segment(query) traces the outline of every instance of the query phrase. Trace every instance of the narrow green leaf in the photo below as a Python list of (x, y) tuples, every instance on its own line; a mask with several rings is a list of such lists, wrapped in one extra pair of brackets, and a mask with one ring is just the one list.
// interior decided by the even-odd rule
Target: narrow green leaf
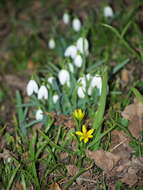
[(131, 88), (132, 91), (136, 97), (139, 102), (143, 104), (143, 95), (141, 95), (141, 93), (135, 88)]

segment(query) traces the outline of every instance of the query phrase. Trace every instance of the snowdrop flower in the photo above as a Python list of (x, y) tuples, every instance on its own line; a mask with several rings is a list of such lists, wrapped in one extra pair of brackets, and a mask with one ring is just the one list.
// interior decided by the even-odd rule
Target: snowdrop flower
[(77, 49), (81, 52), (79, 53), (86, 53), (84, 54), (88, 55), (89, 44), (87, 39), (82, 37), (81, 37), (77, 40), (76, 45)]
[(34, 92), (37, 93), (38, 93), (38, 86), (35, 80), (30, 80), (27, 85), (26, 89), (28, 96), (31, 96)]
[(35, 115), (36, 120), (42, 120), (43, 118), (43, 111), (40, 109), (39, 108), (36, 112), (36, 117)]
[(112, 8), (110, 6), (106, 6), (105, 8), (104, 6), (104, 10), (103, 13), (104, 11), (104, 16), (107, 17), (113, 17), (113, 13), (114, 15)]
[(70, 20), (70, 17), (68, 13), (64, 13), (63, 18), (64, 25), (65, 24), (69, 24)]
[(81, 22), (78, 18), (74, 18), (72, 22), (72, 26), (73, 30), (77, 32), (80, 31), (81, 27)]
[(71, 73), (74, 73), (74, 67), (72, 63), (68, 63), (69, 69)]
[(52, 38), (51, 38), (48, 43), (48, 45), (50, 49), (54, 49), (56, 45), (55, 42), (56, 41)]
[(69, 85), (70, 75), (68, 71), (64, 69), (63, 69), (59, 71), (58, 76), (61, 86), (62, 85), (66, 84)]
[(81, 86), (84, 88), (86, 88), (86, 78), (84, 77), (80, 77), (78, 80), (78, 82), (80, 85)]
[(38, 99), (46, 99), (44, 100), (48, 99), (48, 91), (46, 87), (47, 86), (42, 85), (39, 90), (38, 93)]
[(79, 86), (77, 92), (79, 98), (84, 98), (85, 97), (86, 87), (86, 78), (84, 77), (80, 77), (78, 80)]
[(88, 91), (91, 91), (91, 94), (94, 87), (95, 89), (95, 87), (99, 89), (99, 93), (101, 96), (102, 84), (102, 80), (101, 76), (97, 76), (99, 75), (95, 76), (94, 76), (91, 81), (91, 83), (89, 88), (90, 90)]
[(57, 102), (59, 99), (59, 95), (55, 94), (54, 96), (53, 94), (53, 102), (56, 103), (57, 103)]
[(79, 98), (84, 98), (85, 96), (85, 88), (81, 87), (78, 87), (77, 93)]
[(77, 53), (77, 49), (75, 45), (71, 45), (67, 47), (64, 54), (66, 58), (67, 57), (70, 57), (74, 59), (74, 57), (75, 57)]
[(51, 85), (53, 83), (54, 77), (52, 77), (52, 76), (48, 78), (48, 81)]
[(76, 56), (73, 63), (74, 63), (75, 66), (79, 68), (81, 67), (83, 63), (83, 59), (82, 59), (81, 55), (76, 55)]

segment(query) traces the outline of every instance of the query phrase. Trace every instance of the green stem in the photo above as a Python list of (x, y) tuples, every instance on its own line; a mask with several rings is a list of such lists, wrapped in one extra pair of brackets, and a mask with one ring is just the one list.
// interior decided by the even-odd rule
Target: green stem
[(92, 143), (94, 144), (93, 150), (97, 150), (99, 147), (99, 142), (100, 144), (99, 140), (98, 142), (95, 146), (95, 142), (97, 142), (97, 140), (101, 134), (101, 129), (103, 121), (104, 114), (106, 103), (107, 89), (107, 85), (108, 77), (107, 68), (105, 68), (105, 71), (103, 76), (102, 87), (102, 91), (101, 96), (99, 102), (98, 109), (94, 116), (93, 125), (93, 129), (95, 129), (95, 133), (96, 133), (95, 135)]

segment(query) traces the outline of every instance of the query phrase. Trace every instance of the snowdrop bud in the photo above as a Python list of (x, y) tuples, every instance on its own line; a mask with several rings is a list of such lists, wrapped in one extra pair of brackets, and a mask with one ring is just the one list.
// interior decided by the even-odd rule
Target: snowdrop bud
[(68, 63), (69, 69), (71, 73), (74, 73), (74, 67), (72, 63)]
[(72, 22), (72, 26), (73, 30), (77, 32), (80, 31), (81, 27), (81, 22), (78, 18), (74, 18)]
[(85, 96), (85, 88), (83, 87), (78, 87), (77, 93), (79, 98), (84, 98)]
[(70, 77), (69, 72), (67, 70), (63, 69), (59, 71), (58, 76), (59, 80), (62, 86), (63, 85), (67, 83), (69, 83)]
[(26, 89), (28, 96), (31, 96), (34, 92), (37, 93), (38, 93), (38, 86), (35, 80), (30, 80), (27, 85)]
[(70, 17), (68, 13), (64, 13), (63, 18), (64, 25), (65, 24), (69, 24), (70, 20)]
[(70, 45), (70, 46), (66, 48), (65, 53), (64, 52), (65, 57), (70, 57), (74, 59), (74, 57), (75, 57), (77, 53), (77, 49), (76, 46), (72, 45)]
[(46, 87), (47, 86), (42, 85), (39, 90), (38, 93), (38, 99), (46, 99), (44, 100), (48, 99), (48, 91)]
[(102, 84), (102, 78), (99, 76), (94, 76), (91, 81), (90, 88), (98, 87), (97, 88), (99, 89), (99, 93), (101, 96)]
[(54, 77), (49, 77), (48, 80), (49, 83), (52, 84), (54, 79)]
[(106, 6), (105, 8), (104, 6), (104, 16), (107, 17), (113, 17), (113, 11), (111, 7), (110, 6)]
[(36, 119), (37, 120), (42, 120), (43, 118), (43, 111), (40, 109), (39, 108), (36, 112), (36, 117), (35, 115)]
[(81, 37), (77, 40), (76, 45), (78, 50), (82, 53), (86, 53), (88, 56), (88, 51), (89, 45), (88, 40), (85, 38)]
[(53, 94), (53, 102), (56, 103), (57, 103), (58, 99), (59, 101), (59, 97), (56, 93), (54, 96)]
[(55, 41), (52, 37), (49, 41), (48, 45), (50, 49), (54, 49), (56, 45), (55, 42)]
[(79, 68), (81, 67), (83, 63), (83, 59), (82, 59), (81, 55), (76, 55), (75, 59), (74, 60), (74, 65)]

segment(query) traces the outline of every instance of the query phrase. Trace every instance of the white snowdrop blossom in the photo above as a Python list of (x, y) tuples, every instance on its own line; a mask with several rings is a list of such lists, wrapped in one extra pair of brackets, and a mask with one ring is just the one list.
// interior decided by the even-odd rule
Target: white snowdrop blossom
[(34, 93), (38, 93), (38, 85), (35, 80), (30, 80), (27, 85), (26, 89), (28, 97), (29, 96), (30, 96)]
[(75, 45), (71, 45), (67, 47), (64, 54), (66, 58), (67, 57), (71, 57), (73, 60), (77, 54), (77, 49)]
[(39, 90), (38, 93), (38, 98), (39, 100), (43, 99), (47, 100), (45, 99), (48, 99), (48, 91), (46, 87), (47, 86), (42, 85)]
[(58, 76), (59, 80), (61, 85), (67, 84), (69, 86), (70, 75), (68, 71), (64, 69), (63, 69), (59, 71)]
[(85, 97), (86, 87), (86, 77), (84, 76), (85, 77), (80, 77), (78, 80), (79, 86), (77, 92), (79, 98), (84, 98)]
[(104, 16), (107, 17), (113, 17), (113, 13), (114, 15), (113, 10), (110, 6), (106, 6), (105, 8), (104, 6), (104, 10), (103, 13), (104, 11)]
[(81, 67), (83, 63), (83, 59), (82, 59), (81, 55), (76, 55), (76, 56), (73, 63), (74, 63), (75, 66), (79, 68)]
[(40, 109), (39, 108), (36, 112), (36, 117), (35, 115), (36, 120), (42, 120), (43, 118), (43, 111)]
[(77, 49), (81, 52), (80, 53), (84, 54), (84, 52), (87, 56), (89, 52), (89, 44), (87, 39), (82, 37), (81, 37), (77, 40), (76, 45)]
[(72, 26), (73, 30), (77, 32), (80, 31), (81, 27), (81, 20), (80, 22), (79, 18), (74, 18), (72, 22)]
[(51, 85), (53, 83), (54, 77), (52, 77), (52, 76), (48, 78), (48, 81)]
[(69, 71), (72, 73), (74, 73), (74, 67), (72, 63), (68, 63)]
[(64, 25), (65, 24), (69, 24), (70, 20), (70, 15), (68, 13), (64, 13), (63, 18)]
[(51, 38), (48, 43), (48, 47), (51, 49), (54, 49), (56, 45), (55, 40), (52, 38)]
[(84, 87), (82, 88), (86, 88), (86, 80), (85, 75), (84, 77), (80, 77), (78, 80), (79, 86)]
[(85, 96), (85, 88), (83, 87), (78, 87), (77, 93), (79, 98), (84, 98)]
[(96, 76), (93, 77), (91, 81), (91, 83), (89, 89), (91, 89), (91, 94), (93, 89), (94, 87), (95, 89), (95, 87), (99, 89), (99, 93), (101, 96), (102, 84), (102, 80), (101, 76), (96, 75)]
[(55, 94), (54, 96), (53, 94), (53, 102), (56, 103), (57, 103), (57, 102), (59, 99), (59, 95)]

